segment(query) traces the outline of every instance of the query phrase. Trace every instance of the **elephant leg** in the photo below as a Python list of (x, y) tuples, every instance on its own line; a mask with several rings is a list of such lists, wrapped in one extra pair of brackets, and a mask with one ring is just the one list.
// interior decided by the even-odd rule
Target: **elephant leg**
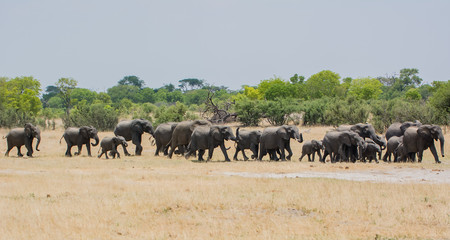
[(5, 156), (9, 156), (9, 154), (10, 150), (14, 147), (12, 146), (8, 143), (7, 146), (7, 151), (5, 152)]
[[(387, 161), (388, 156), (388, 152), (386, 152), (382, 158), (384, 162), (387, 162), (388, 160)], [(391, 159), (390, 158), (390, 153), (389, 155), (389, 163)]]
[[(430, 147), (430, 152), (431, 150), (432, 154), (434, 157), (436, 163), (441, 163), (441, 161), (440, 161), (438, 156), (437, 151), (434, 144), (433, 143)], [(421, 162), (421, 159), (420, 160)]]
[(312, 154), (307, 154), (308, 158), (308, 162), (311, 162), (311, 156), (310, 155)]
[(199, 149), (198, 152), (198, 161), (204, 161), (203, 156), (205, 152), (205, 150), (203, 149)]
[(82, 144), (78, 144), (77, 146), (78, 148), (78, 152), (75, 152), (74, 155), (80, 155), (81, 153), (82, 148)]
[(323, 157), (322, 158), (321, 157), (319, 161), (323, 163), (325, 163), (325, 160), (326, 158), (329, 154), (329, 152), (325, 150), (324, 153)]
[[(319, 158), (319, 161), (322, 157), (320, 151), (320, 149), (317, 153)], [(314, 163), (314, 158), (313, 161)]]
[(245, 151), (244, 149), (243, 149), (241, 149), (245, 162), (246, 161), (247, 161), (250, 159), (246, 156)]
[(286, 147), (286, 149), (288, 152), (289, 153), (287, 157), (286, 155), (286, 159), (288, 160), (291, 160), (291, 158), (293, 155), (293, 153), (291, 149), (290, 145), (289, 143)]
[(65, 155), (67, 157), (72, 157), (71, 150), (72, 146), (69, 144), (67, 144), (67, 149)]
[(27, 151), (27, 155), (28, 157), (32, 157), (33, 151), (31, 144), (31, 141), (30, 143), (26, 145)]
[(21, 152), (21, 146), (16, 146), (18, 152), (18, 156), (21, 157), (23, 157), (23, 154)]
[(207, 160), (207, 162), (211, 160), (213, 155), (214, 149), (214, 147), (210, 147), (208, 150), (208, 156), (206, 162)]
[(240, 150), (239, 144), (237, 147), (236, 145), (235, 153), (233, 157), (234, 158), (232, 159), (237, 161), (238, 160), (237, 157), (238, 153)]
[(89, 157), (92, 157), (91, 152), (91, 150), (89, 142), (87, 144), (86, 142), (86, 147), (88, 154)]
[(123, 144), (122, 146), (124, 153), (125, 156), (131, 156), (131, 155), (127, 150), (127, 149)]
[(142, 136), (138, 134), (133, 134), (132, 139), (132, 143), (136, 145), (135, 154), (136, 156), (140, 156), (142, 152), (143, 149), (141, 145)]
[[(98, 156), (98, 158), (102, 158), (100, 157), (105, 153), (103, 149), (102, 150), (101, 152)], [(106, 155), (107, 157), (107, 154)]]
[(165, 147), (161, 147), (163, 148), (163, 152), (164, 156), (167, 156), (168, 155), (169, 147), (163, 146)]
[(311, 160), (312, 158), (311, 162), (314, 162), (315, 160), (315, 152), (312, 153), (312, 157)]
[(157, 144), (156, 142), (156, 148), (154, 156), (159, 156), (159, 152), (161, 151), (162, 144), (158, 142)]
[[(225, 146), (223, 142), (221, 145), (220, 143), (220, 147), (222, 151), (225, 158), (225, 161), (230, 162), (230, 160), (228, 156), (226, 147)], [(243, 151), (243, 153), (245, 157), (245, 153)], [(248, 160), (248, 159), (249, 158), (245, 159)]]
[(299, 159), (300, 163), (302, 160), (302, 158), (307, 154), (303, 153), (302, 153), (301, 157)]

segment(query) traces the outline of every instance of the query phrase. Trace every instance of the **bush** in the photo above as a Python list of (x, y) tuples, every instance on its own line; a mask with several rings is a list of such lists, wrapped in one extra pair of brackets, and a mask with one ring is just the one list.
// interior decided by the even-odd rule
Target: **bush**
[(23, 112), (22, 110), (18, 110), (10, 108), (6, 108), (8, 109), (0, 109), (0, 127), (12, 128), (15, 127), (22, 127), (27, 123), (31, 123), (35, 124), (36, 120), (32, 112)]
[(261, 108), (261, 101), (257, 100), (251, 100), (247, 98), (243, 98), (242, 100), (236, 101), (236, 103), (234, 107), (237, 115), (240, 122), (246, 126), (257, 126), (260, 121), (261, 117), (262, 119), (263, 112)]
[(332, 125), (337, 126), (341, 124), (351, 124), (362, 123), (366, 122), (369, 116), (370, 111), (369, 107), (366, 102), (362, 100), (358, 100), (354, 97), (350, 97), (344, 100), (335, 99), (328, 104), (324, 113), (324, 123), (328, 125)]
[(188, 110), (187, 106), (179, 102), (175, 103), (177, 104), (168, 107), (166, 106), (162, 106), (157, 109), (154, 116), (155, 117), (155, 121), (154, 123), (155, 127), (162, 123), (169, 122), (180, 122), (186, 120), (191, 120), (199, 118), (186, 110)]
[(325, 118), (324, 116), (325, 110), (330, 99), (326, 98), (320, 98), (322, 99), (317, 99), (303, 102), (300, 107), (300, 111), (304, 112), (303, 117), (303, 124), (306, 125), (311, 125), (324, 124), (324, 120)]
[(119, 115), (117, 111), (109, 105), (101, 103), (91, 104), (93, 105), (88, 106), (85, 101), (81, 101), (70, 113), (70, 120), (63, 118), (63, 120), (65, 127), (74, 126), (78, 127), (81, 126), (91, 125), (101, 131), (109, 130), (113, 130), (118, 123)]
[(290, 114), (297, 111), (298, 110), (298, 106), (293, 99), (279, 99), (276, 101), (267, 101), (263, 103), (261, 107), (262, 111), (269, 122), (270, 124), (275, 125), (282, 125), (286, 123)]

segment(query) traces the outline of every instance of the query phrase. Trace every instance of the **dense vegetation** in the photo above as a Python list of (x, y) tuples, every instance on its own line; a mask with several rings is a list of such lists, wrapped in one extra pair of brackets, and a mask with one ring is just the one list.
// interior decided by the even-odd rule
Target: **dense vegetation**
[(223, 86), (212, 86), (201, 80), (192, 78), (180, 80), (177, 87), (172, 84), (165, 85), (156, 89), (145, 87), (145, 82), (136, 76), (126, 76), (104, 92), (97, 92), (77, 87), (77, 81), (69, 78), (61, 78), (54, 85), (48, 86), (42, 91), (40, 82), (32, 77), (0, 78), (0, 127), (20, 126), (27, 122), (34, 122), (45, 128), (55, 126), (54, 119), (62, 118), (65, 126), (93, 125), (100, 130), (112, 130), (120, 118), (145, 118), (156, 124), (169, 121), (179, 121), (198, 118), (208, 108), (204, 105), (209, 92), (214, 92), (214, 100), (219, 107), (233, 102), (230, 111), (236, 113), (240, 122), (245, 125), (257, 125), (264, 119), (271, 124), (280, 125), (290, 121), (307, 125), (337, 125), (345, 123), (371, 122), (378, 131), (382, 131), (393, 122), (419, 119), (423, 123), (431, 123), (448, 125), (450, 121), (450, 81), (437, 81), (430, 84), (422, 84), (418, 69), (401, 69), (399, 73), (392, 76), (374, 78), (370, 77), (354, 79), (350, 78), (343, 78), (338, 74), (328, 70), (321, 71), (307, 78), (296, 74), (287, 81), (277, 77), (260, 81), (257, 86), (244, 86), (238, 91), (232, 91)]

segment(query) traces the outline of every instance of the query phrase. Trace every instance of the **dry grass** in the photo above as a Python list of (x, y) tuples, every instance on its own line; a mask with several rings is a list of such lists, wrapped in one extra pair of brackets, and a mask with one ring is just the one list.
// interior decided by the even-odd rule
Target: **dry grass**
[[(419, 183), (403, 184), (359, 182), (317, 178), (305, 179), (265, 179), (221, 176), (215, 173), (224, 171), (269, 172), (277, 173), (309, 171), (345, 171), (345, 167), (352, 169), (389, 169), (400, 166), (405, 167), (450, 170), (448, 154), (441, 165), (434, 164), (429, 150), (425, 155), (423, 163), (395, 164), (328, 164), (297, 162), (302, 144), (293, 143), (295, 162), (266, 162), (244, 161), (225, 163), (218, 148), (215, 153), (211, 163), (199, 163), (177, 156), (170, 160), (164, 157), (153, 157), (154, 148), (145, 137), (143, 156), (109, 160), (87, 157), (85, 148), (81, 157), (64, 158), (65, 144), (58, 143), (63, 130), (55, 131), (44, 131), (41, 151), (36, 153), (34, 158), (0, 157), (0, 239), (243, 239), (375, 239), (448, 239), (450, 235), (450, 184), (425, 184)], [(322, 138), (327, 128), (317, 127), (308, 130), (304, 135), (305, 140)], [(450, 149), (450, 134), (446, 133), (446, 152)], [(6, 151), (5, 140), (0, 140), (0, 153)], [(100, 138), (113, 135), (111, 133), (100, 133)], [(6, 135), (7, 130), (0, 128), (0, 136)], [(97, 154), (98, 147), (93, 147), (93, 154)], [(12, 150), (9, 156), (15, 156), (16, 151)], [(233, 147), (229, 152), (230, 158), (234, 152)]]

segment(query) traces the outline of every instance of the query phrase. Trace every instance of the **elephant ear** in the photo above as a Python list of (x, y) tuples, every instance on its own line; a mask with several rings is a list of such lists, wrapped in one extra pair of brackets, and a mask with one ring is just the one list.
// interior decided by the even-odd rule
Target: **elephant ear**
[(282, 139), (288, 141), (290, 138), (289, 130), (286, 127), (282, 126), (281, 128), (280, 126), (276, 132), (277, 135)]
[(140, 121), (135, 121), (137, 120), (133, 121), (132, 125), (131, 127), (132, 131), (137, 132), (139, 134), (143, 134), (144, 132), (144, 130), (143, 129)]
[(79, 131), (79, 132), (83, 138), (89, 138), (88, 129), (85, 127), (81, 127)]
[(426, 126), (423, 126), (419, 127), (417, 131), (418, 135), (422, 137), (424, 140), (428, 141), (432, 141), (433, 139), (432, 132), (431, 134), (430, 127), (425, 125)]
[(402, 133), (403, 133), (407, 130), (406, 129), (410, 127), (411, 125), (412, 124), (406, 122), (404, 123), (400, 126), (400, 128)]
[(350, 137), (351, 136), (347, 133), (342, 133), (344, 134), (340, 134), (339, 138), (338, 138), (340, 143), (343, 144), (347, 145), (345, 146), (350, 146), (352, 145)]
[(213, 138), (214, 139), (218, 141), (220, 141), (224, 138), (222, 136), (221, 129), (217, 126), (212, 126), (210, 130), (210, 134)]
[(24, 129), (25, 133), (28, 138), (32, 137), (32, 128), (30, 124), (25, 124)]

